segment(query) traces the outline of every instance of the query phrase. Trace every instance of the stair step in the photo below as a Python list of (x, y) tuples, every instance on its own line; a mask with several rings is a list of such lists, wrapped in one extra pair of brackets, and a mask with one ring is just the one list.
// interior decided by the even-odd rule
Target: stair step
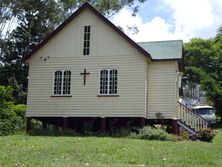
[(181, 119), (180, 124), (182, 126), (184, 126), (184, 128), (190, 129), (195, 132), (195, 133), (199, 131), (199, 129), (204, 128), (208, 126), (208, 124), (207, 120), (206, 120), (192, 111), (192, 110), (185, 105), (179, 102), (178, 103), (178, 117)]
[(197, 133), (194, 129), (189, 126), (185, 124), (180, 121), (178, 121), (178, 123), (180, 126), (181, 127), (193, 134), (197, 134)]

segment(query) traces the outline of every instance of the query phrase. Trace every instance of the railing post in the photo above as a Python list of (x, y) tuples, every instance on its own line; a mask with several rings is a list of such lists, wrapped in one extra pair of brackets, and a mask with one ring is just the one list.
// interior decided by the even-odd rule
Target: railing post
[(192, 112), (192, 127), (195, 127), (195, 116)]
[(188, 125), (196, 131), (198, 131), (202, 128), (206, 128), (208, 127), (208, 123), (205, 119), (200, 116), (196, 114), (190, 109), (188, 108), (184, 105), (179, 102), (178, 103), (178, 116), (182, 121), (183, 122)]
[(198, 126), (197, 131), (201, 130), (200, 129), (200, 118), (198, 116), (198, 118), (197, 121), (198, 119), (197, 124), (198, 125), (197, 128)]
[(179, 114), (178, 116), (180, 119), (181, 115), (181, 105), (180, 102), (178, 106), (179, 110), (178, 108)]
[(183, 105), (183, 117), (184, 121), (186, 121), (185, 118), (185, 109)]

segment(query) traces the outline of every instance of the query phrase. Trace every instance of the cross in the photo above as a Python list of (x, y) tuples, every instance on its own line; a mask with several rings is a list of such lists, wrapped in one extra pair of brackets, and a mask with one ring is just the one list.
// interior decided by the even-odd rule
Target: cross
[(86, 82), (86, 75), (87, 75), (91, 74), (88, 72), (87, 73), (85, 68), (83, 73), (80, 73), (80, 75), (84, 75), (84, 79), (83, 83), (85, 86)]

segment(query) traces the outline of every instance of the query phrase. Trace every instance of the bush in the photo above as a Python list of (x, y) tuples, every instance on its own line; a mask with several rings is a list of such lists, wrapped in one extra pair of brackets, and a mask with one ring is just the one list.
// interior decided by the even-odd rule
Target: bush
[(78, 133), (73, 130), (64, 130), (66, 131), (62, 130), (63, 131), (56, 130), (52, 128), (43, 129), (41, 128), (42, 129), (35, 128), (37, 129), (33, 129), (27, 133), (30, 135), (35, 136), (79, 136), (83, 135)]
[(21, 124), (21, 119), (13, 112), (12, 108), (7, 108), (9, 109), (0, 109), (0, 136), (3, 135), (7, 135), (11, 134), (20, 129), (20, 127), (22, 123)]
[(147, 126), (143, 127), (144, 128), (138, 130), (138, 133), (132, 133), (129, 135), (133, 138), (147, 139), (150, 140), (157, 140), (164, 141), (169, 140), (169, 134), (164, 130), (160, 128), (155, 128), (148, 126)]
[(215, 131), (213, 129), (209, 128), (203, 128), (205, 129), (201, 129), (199, 133), (199, 139), (202, 141), (211, 142), (216, 135)]
[(19, 104), (15, 105), (13, 109), (17, 116), (22, 117), (20, 118), (25, 120), (26, 106), (23, 104)]
[(20, 131), (21, 130), (25, 130), (26, 124), (26, 118), (25, 120), (26, 116), (25, 118), (26, 110), (26, 106), (23, 104), (18, 104), (14, 106), (13, 109), (14, 112), (18, 118), (17, 125)]
[(92, 136), (94, 134), (93, 130), (93, 126), (91, 122), (85, 122), (83, 123), (83, 127), (82, 131), (85, 136)]
[(12, 101), (12, 88), (3, 86), (0, 85), (0, 135), (6, 135), (14, 133), (19, 130), (23, 129), (25, 124), (25, 105), (14, 105), (14, 103)]
[(182, 140), (189, 140), (190, 138), (190, 134), (186, 131), (182, 131), (180, 134), (181, 141)]
[(14, 132), (14, 127), (12, 123), (10, 121), (6, 120), (1, 120), (0, 123), (0, 136), (4, 136), (10, 134)]
[(114, 137), (126, 137), (130, 135), (131, 131), (131, 129), (127, 127), (120, 127), (122, 128), (117, 129), (114, 131), (112, 131), (111, 136)]

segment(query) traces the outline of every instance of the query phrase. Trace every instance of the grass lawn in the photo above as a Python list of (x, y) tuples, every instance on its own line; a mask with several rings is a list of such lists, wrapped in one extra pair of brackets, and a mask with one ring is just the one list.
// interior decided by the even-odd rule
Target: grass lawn
[(13, 135), (4, 137), (0, 137), (0, 167), (9, 166), (26, 166), (31, 167), (35, 166), (48, 167), (52, 166), (65, 167), (70, 166), (74, 167), (89, 166), (93, 167), (110, 166), (114, 167), (147, 166), (157, 166), (182, 167), (186, 166), (191, 167), (197, 166), (204, 167), (216, 166), (220, 167), (222, 163), (222, 129), (216, 137), (212, 143), (186, 141), (176, 142), (169, 142), (151, 141), (132, 139), (101, 137), (61, 137), (39, 136), (17, 135)]

